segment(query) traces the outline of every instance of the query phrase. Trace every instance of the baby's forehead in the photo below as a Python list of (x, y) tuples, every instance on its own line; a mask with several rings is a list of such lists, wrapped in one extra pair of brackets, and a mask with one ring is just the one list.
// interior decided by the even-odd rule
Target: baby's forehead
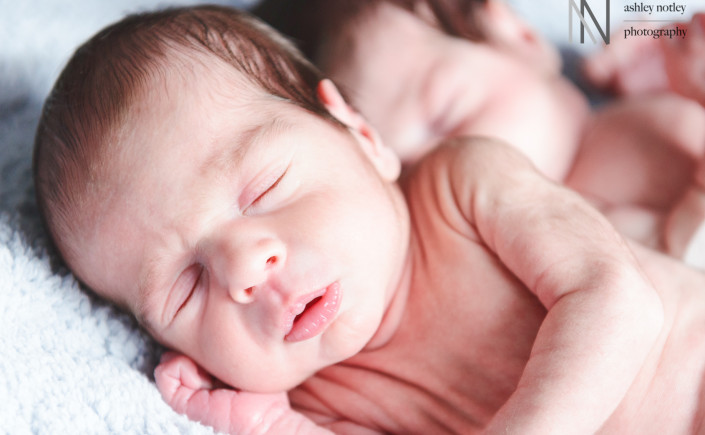
[[(136, 99), (116, 137), (117, 155), (107, 163), (112, 168), (107, 175), (116, 183), (124, 184), (131, 192), (144, 193), (143, 185), (148, 182), (160, 188), (175, 188), (159, 181), (180, 178), (175, 168), (195, 173), (204, 172), (219, 173), (218, 168), (236, 166), (248, 149), (245, 145), (271, 137), (276, 133), (293, 128), (292, 114), (297, 117), (303, 110), (296, 105), (267, 93), (224, 62), (216, 59), (212, 67), (200, 62), (187, 65), (172, 64), (173, 72), (166, 70), (149, 86), (142, 98)], [(258, 164), (257, 160), (247, 160), (250, 166)]]
[[(188, 92), (229, 92), (236, 95), (240, 93), (265, 93), (264, 89), (257, 85), (255, 77), (251, 77), (227, 61), (213, 53), (189, 48), (167, 48), (162, 56), (152, 67), (149, 76), (141, 90), (143, 95), (154, 98), (165, 97), (174, 97), (179, 98)], [(175, 90), (181, 93), (172, 95)]]
[(242, 73), (215, 55), (193, 53), (187, 54), (181, 53), (165, 57), (161, 65), (155, 66), (153, 71), (134, 93), (134, 97), (117, 129), (122, 131), (120, 135), (129, 137), (130, 132), (142, 129), (154, 136), (167, 133), (178, 126), (171, 122), (178, 118), (190, 118), (203, 120), (200, 126), (207, 127), (206, 120), (214, 118), (212, 114), (247, 107), (255, 100), (267, 95), (265, 91)]

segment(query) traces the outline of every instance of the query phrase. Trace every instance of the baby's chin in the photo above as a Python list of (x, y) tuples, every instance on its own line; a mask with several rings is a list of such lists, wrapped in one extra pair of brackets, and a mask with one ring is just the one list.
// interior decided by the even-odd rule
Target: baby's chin
[(267, 394), (285, 392), (290, 390), (300, 385), (320, 371), (337, 363), (342, 361), (348, 357), (353, 355), (358, 352), (351, 350), (348, 355), (331, 360), (326, 360), (322, 361), (317, 358), (309, 363), (300, 365), (301, 368), (297, 369), (293, 363), (278, 371), (272, 368), (263, 371), (261, 367), (256, 367), (247, 374), (240, 373), (234, 376), (222, 376), (220, 379), (226, 384), (243, 391)]
[(285, 392), (290, 390), (301, 384), (316, 372), (306, 373), (293, 373), (283, 370), (279, 373), (269, 372), (261, 372), (251, 373), (245, 376), (223, 376), (219, 378), (223, 383), (238, 390), (254, 393), (267, 394), (271, 394)]
[(363, 315), (342, 315), (325, 330), (320, 338), (319, 344), (310, 348), (310, 353), (303, 352), (296, 357), (309, 359), (308, 361), (300, 360), (296, 362), (291, 360), (277, 373), (273, 373), (271, 368), (266, 370), (262, 367), (255, 367), (246, 375), (235, 376), (231, 377), (225, 376), (221, 378), (225, 383), (244, 391), (259, 393), (277, 393), (290, 390), (300, 385), (320, 371), (355, 356), (368, 347), (376, 338), (383, 322), (384, 313), (368, 312)]

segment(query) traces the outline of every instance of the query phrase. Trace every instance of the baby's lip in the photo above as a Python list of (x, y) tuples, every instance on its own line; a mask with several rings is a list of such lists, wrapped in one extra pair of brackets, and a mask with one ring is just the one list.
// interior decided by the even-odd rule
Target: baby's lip
[(341, 296), (340, 286), (338, 282), (335, 282), (322, 289), (309, 293), (299, 298), (286, 312), (284, 318), (283, 327), (285, 334), (285, 340), (291, 342), (303, 341), (316, 336), (324, 330), (335, 316), (340, 306)]

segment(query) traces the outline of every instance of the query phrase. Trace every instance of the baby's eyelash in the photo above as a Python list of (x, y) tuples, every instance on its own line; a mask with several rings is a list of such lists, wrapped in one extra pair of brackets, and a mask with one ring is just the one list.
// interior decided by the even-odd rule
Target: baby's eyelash
[(194, 274), (195, 278), (190, 286), (190, 289), (186, 295), (186, 296), (177, 309), (174, 314), (175, 318), (184, 307), (185, 307), (192, 297), (201, 281), (203, 279), (204, 269), (204, 265), (193, 265), (189, 268), (193, 268), (188, 274)]
[(257, 197), (250, 205), (255, 205), (267, 196), (271, 191), (275, 189), (282, 180), (286, 174), (288, 170), (288, 166), (278, 178)]

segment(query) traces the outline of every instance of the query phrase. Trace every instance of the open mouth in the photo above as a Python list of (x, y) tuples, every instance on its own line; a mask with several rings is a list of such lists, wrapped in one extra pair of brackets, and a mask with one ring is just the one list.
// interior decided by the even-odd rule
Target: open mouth
[(322, 300), (322, 296), (318, 296), (313, 299), (313, 300), (306, 304), (304, 310), (294, 318), (293, 325), (295, 326), (300, 320), (307, 311), (308, 310), (321, 300)]
[(341, 297), (340, 285), (336, 282), (323, 289), (312, 293), (301, 298), (299, 302), (294, 305), (288, 314), (285, 326), (286, 333), (285, 340), (292, 342), (302, 341), (314, 337), (323, 332), (323, 331), (334, 317), (339, 309)]

